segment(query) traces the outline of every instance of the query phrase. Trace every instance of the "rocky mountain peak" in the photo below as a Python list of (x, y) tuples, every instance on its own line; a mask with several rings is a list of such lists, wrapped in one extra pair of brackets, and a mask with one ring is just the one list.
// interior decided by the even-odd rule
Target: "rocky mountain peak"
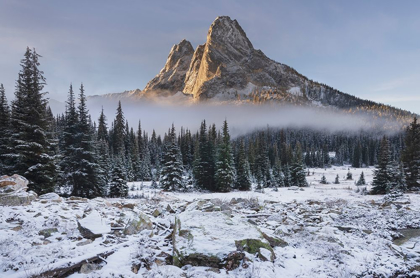
[(247, 37), (244, 31), (236, 20), (232, 20), (229, 16), (218, 16), (215, 20), (211, 25), (208, 32), (206, 44), (216, 48), (222, 49), (226, 49), (226, 51), (229, 46), (233, 51), (238, 52), (243, 55), (248, 55), (253, 48), (252, 44)]
[(181, 42), (173, 46), (169, 54), (165, 65), (162, 69), (158, 75), (157, 75), (148, 83), (143, 91), (147, 94), (172, 95), (178, 92), (183, 90), (186, 73), (189, 68), (190, 63), (193, 55), (194, 54), (194, 50), (190, 42), (184, 39)]

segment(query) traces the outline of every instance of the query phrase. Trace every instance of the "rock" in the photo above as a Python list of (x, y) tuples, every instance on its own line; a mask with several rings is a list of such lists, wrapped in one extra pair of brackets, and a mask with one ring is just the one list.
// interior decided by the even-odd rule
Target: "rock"
[(84, 246), (92, 243), (93, 241), (91, 239), (87, 239), (87, 240), (77, 243), (76, 246)]
[(166, 211), (170, 213), (175, 213), (175, 212), (172, 207), (168, 204), (166, 208)]
[(159, 217), (157, 216), (161, 215), (162, 211), (159, 209), (155, 209), (153, 213), (151, 214), (155, 217)]
[(22, 226), (17, 226), (11, 229), (13, 231), (18, 231), (22, 230)]
[(172, 95), (183, 90), (184, 88), (184, 82), (186, 74), (190, 66), (190, 63), (193, 56), (194, 50), (190, 42), (184, 39), (178, 44), (173, 46), (169, 54), (168, 58), (164, 67), (159, 74), (154, 77), (146, 86), (143, 91), (144, 94), (151, 95), (155, 95), (155, 94), (167, 96)]
[(58, 202), (56, 203), (62, 202), (62, 199), (58, 194), (54, 193), (49, 193), (41, 195), (38, 197), (41, 201), (45, 201), (50, 202), (48, 201), (54, 202)]
[(139, 213), (136, 219), (132, 219), (127, 225), (124, 230), (124, 235), (129, 235), (136, 234), (144, 230), (153, 230), (153, 225), (149, 217), (143, 213)]
[(50, 237), (53, 233), (57, 233), (58, 232), (57, 228), (46, 228), (48, 229), (44, 229), (38, 232), (39, 235), (44, 236), (44, 239)]
[(196, 207), (196, 203), (192, 203), (185, 211), (176, 217), (173, 235), (173, 264), (179, 267), (187, 265), (211, 267), (216, 268), (226, 268), (233, 269), (240, 264), (239, 260), (243, 258), (242, 254), (245, 249), (240, 243), (244, 240), (259, 242), (261, 246), (271, 249), (270, 244), (263, 237), (260, 231), (254, 226), (248, 223), (240, 217), (231, 217), (219, 211), (204, 212), (196, 209), (190, 209)]
[(94, 239), (100, 237), (104, 234), (110, 233), (111, 231), (111, 226), (104, 221), (98, 211), (94, 210), (89, 214), (89, 215), (84, 218), (77, 221), (78, 227), (78, 229), (83, 237), (89, 239)]
[(101, 269), (102, 268), (98, 265), (93, 263), (86, 263), (82, 265), (80, 271), (81, 274), (88, 274), (93, 272), (94, 271)]
[(136, 204), (132, 203), (127, 203), (122, 205), (123, 208), (127, 208), (133, 210), (136, 206)]
[(9, 176), (5, 175), (0, 177), (0, 193), (8, 193), (3, 191), (16, 191), (22, 189), (27, 189), (28, 181), (28, 180), (21, 176), (16, 174)]
[[(270, 261), (274, 261), (275, 257), (274, 251), (273, 250), (269, 243), (265, 242), (264, 242), (260, 239), (242, 239), (244, 240), (239, 240), (235, 241), (236, 248), (240, 251), (245, 251), (251, 254), (256, 254), (261, 260), (265, 261), (270, 260)], [(267, 252), (262, 249), (269, 250), (270, 254), (271, 255), (267, 256)]]
[(25, 178), (19, 175), (14, 174), (13, 176), (4, 176), (0, 177), (0, 206), (11, 206), (28, 205), (37, 198), (37, 194), (32, 191), (26, 192), (27, 188), (28, 182)]
[(285, 241), (281, 239), (267, 235), (266, 233), (262, 232), (262, 236), (269, 242), (270, 246), (274, 248), (275, 247), (284, 247), (288, 246), (288, 243)]

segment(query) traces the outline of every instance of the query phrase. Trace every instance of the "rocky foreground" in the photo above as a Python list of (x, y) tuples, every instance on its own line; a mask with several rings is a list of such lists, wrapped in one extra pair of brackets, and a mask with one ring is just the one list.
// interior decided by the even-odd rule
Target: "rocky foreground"
[[(403, 196), (362, 196), (347, 184), (318, 186), (313, 183), (310, 188), (280, 188), (278, 192), (267, 189), (264, 193), (248, 192), (234, 192), (223, 194), (183, 193), (170, 193), (151, 188), (147, 183), (133, 183), (131, 194), (139, 199), (108, 199), (98, 198), (91, 200), (76, 197), (64, 198), (52, 193), (31, 198), (28, 203), (20, 204), (15, 203), (0, 207), (0, 277), (241, 277), (418, 277), (420, 273), (420, 247), (415, 244), (420, 235), (420, 195), (410, 194)], [(4, 177), (0, 183), (1, 188), (5, 188)], [(17, 175), (9, 180), (21, 180)], [(22, 194), (21, 188), (14, 193)]]

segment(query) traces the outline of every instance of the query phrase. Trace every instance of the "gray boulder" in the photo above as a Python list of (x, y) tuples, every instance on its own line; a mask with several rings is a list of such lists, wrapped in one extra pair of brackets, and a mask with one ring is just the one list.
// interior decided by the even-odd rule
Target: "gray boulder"
[(0, 206), (11, 206), (28, 205), (37, 198), (37, 194), (31, 191), (26, 193), (28, 182), (29, 181), (22, 176), (15, 174), (11, 176), (0, 176)]

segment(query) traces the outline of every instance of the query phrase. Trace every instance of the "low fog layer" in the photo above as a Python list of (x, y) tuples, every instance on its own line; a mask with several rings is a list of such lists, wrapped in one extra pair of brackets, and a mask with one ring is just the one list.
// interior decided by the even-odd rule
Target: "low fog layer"
[[(140, 119), (143, 130), (151, 134), (153, 128), (159, 134), (164, 134), (173, 122), (179, 132), (181, 126), (188, 128), (194, 132), (198, 129), (203, 119), (208, 123), (215, 123), (217, 128), (220, 128), (224, 120), (227, 119), (232, 137), (238, 136), (254, 130), (268, 127), (277, 128), (294, 127), (299, 128), (310, 127), (316, 129), (325, 129), (331, 131), (351, 131), (368, 130), (382, 125), (377, 119), (374, 124), (371, 117), (359, 115), (351, 115), (340, 112), (316, 108), (276, 105), (261, 105), (243, 104), (239, 105), (229, 104), (206, 104), (176, 105), (160, 104), (145, 102), (131, 102), (127, 100), (122, 100), (122, 106), (125, 117), (128, 121), (130, 126), (136, 130)], [(102, 106), (107, 117), (107, 123), (109, 128), (116, 114), (117, 100), (89, 98), (87, 103), (92, 119), (97, 122)], [(64, 103), (50, 102), (54, 114), (64, 113)]]

